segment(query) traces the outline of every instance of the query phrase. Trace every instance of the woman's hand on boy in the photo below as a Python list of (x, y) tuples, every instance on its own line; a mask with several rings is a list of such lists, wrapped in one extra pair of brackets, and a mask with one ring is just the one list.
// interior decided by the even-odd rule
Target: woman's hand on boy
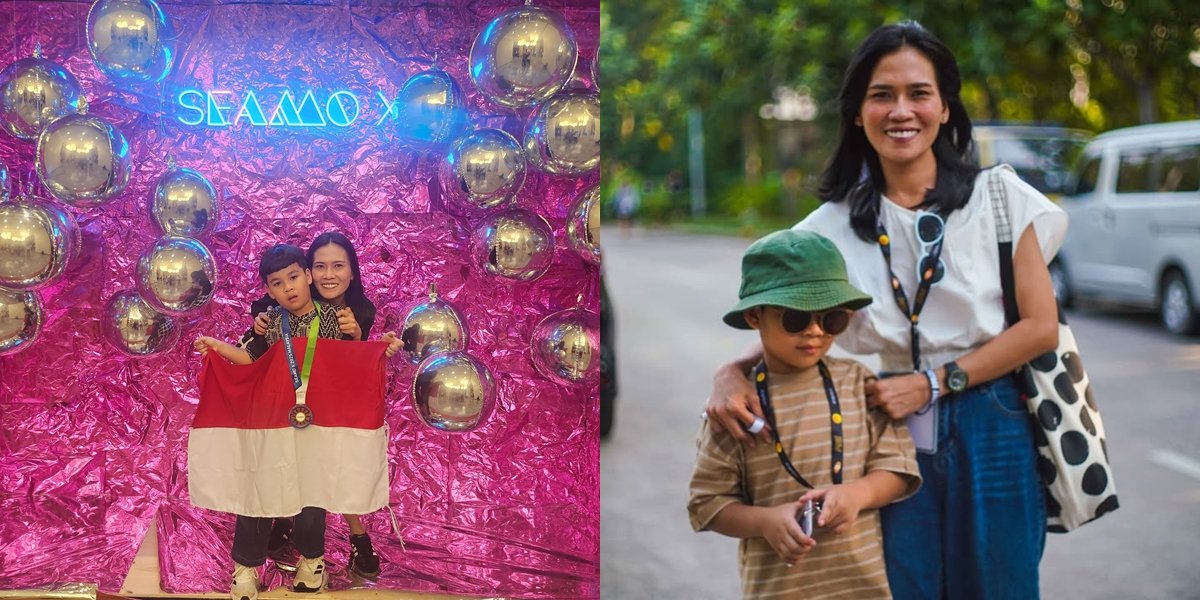
[(261, 312), (256, 315), (254, 322), (254, 332), (258, 335), (262, 336), (266, 334), (269, 322), (269, 317), (267, 312)]
[(745, 428), (751, 426), (757, 418), (762, 418), (756, 391), (736, 363), (730, 363), (719, 368), (714, 376), (713, 383), (713, 392), (708, 401), (706, 408), (707, 418), (715, 431), (726, 431), (736, 440), (751, 447), (756, 446), (758, 440), (769, 444), (772, 439), (769, 425), (765, 426), (756, 434), (748, 433)]
[(929, 403), (931, 392), (928, 378), (922, 372), (868, 381), (864, 386), (868, 407), (881, 409), (894, 420), (905, 418)]
[(394, 331), (390, 331), (385, 333), (381, 336), (381, 340), (389, 343), (389, 345), (385, 352), (386, 356), (390, 358), (396, 354), (402, 347), (402, 340), (396, 335)]
[(357, 322), (351, 309), (346, 306), (336, 311), (340, 331), (354, 340), (361, 340), (361, 330)]
[(790, 565), (802, 559), (816, 544), (815, 540), (803, 533), (797, 521), (797, 515), (803, 508), (803, 501), (794, 501), (770, 507), (767, 511), (762, 522), (762, 536), (781, 559)]

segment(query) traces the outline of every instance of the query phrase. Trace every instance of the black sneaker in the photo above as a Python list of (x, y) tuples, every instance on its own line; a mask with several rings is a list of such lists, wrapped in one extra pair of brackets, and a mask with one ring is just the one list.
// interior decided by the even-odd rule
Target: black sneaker
[(365, 534), (350, 535), (351, 550), (350, 561), (350, 568), (352, 573), (360, 577), (374, 581), (380, 575), (380, 561), (373, 549), (369, 536)]
[(294, 545), (292, 535), (292, 523), (290, 519), (284, 518), (276, 518), (273, 523), (268, 545), (267, 554), (275, 563), (279, 569), (288, 572), (295, 572), (300, 556)]

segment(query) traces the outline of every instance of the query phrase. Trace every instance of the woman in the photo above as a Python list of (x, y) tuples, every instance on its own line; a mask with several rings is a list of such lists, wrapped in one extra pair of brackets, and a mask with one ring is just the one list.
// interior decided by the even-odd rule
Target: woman
[[(312, 289), (314, 297), (339, 307), (338, 315), (339, 325), (343, 334), (354, 340), (367, 340), (376, 315), (375, 305), (365, 296), (357, 254), (350, 240), (340, 232), (326, 232), (315, 238), (307, 252), (307, 261), (313, 277)], [(350, 531), (351, 557), (351, 571), (361, 577), (373, 579), (379, 576), (379, 560), (373, 549), (370, 539), (358, 515), (345, 515)], [(268, 553), (277, 562), (294, 564), (291, 534), (291, 520), (282, 518), (275, 521), (272, 530)], [(261, 336), (266, 333), (267, 316), (265, 311), (275, 304), (268, 296), (252, 303), (251, 314), (256, 315), (253, 334)], [(389, 332), (384, 338), (394, 338), (394, 332)]]
[[(867, 386), (868, 402), (896, 419), (911, 417), (931, 430), (937, 447), (917, 456), (924, 484), (916, 496), (882, 509), (888, 580), (895, 598), (1038, 598), (1038, 566), (1044, 546), (1045, 512), (1030, 423), (1011, 374), (1020, 364), (1057, 347), (1057, 309), (1046, 265), (1065, 237), (1066, 219), (1063, 212), (1007, 169), (981, 172), (970, 162), (971, 126), (960, 97), (960, 77), (955, 59), (941, 41), (913, 21), (878, 28), (859, 46), (847, 70), (839, 96), (841, 119), (839, 139), (819, 192), (824, 204), (797, 226), (832, 238), (846, 257), (851, 283), (876, 299), (838, 340), (845, 349), (857, 354), (879, 354), (886, 376)], [(743, 430), (762, 413), (745, 373), (759, 358), (751, 355), (718, 369), (707, 415), (745, 444), (756, 441)], [(1014, 265), (1020, 320), (1005, 329), (994, 214), (987, 179), (995, 174), (1006, 189), (1015, 246)], [(766, 431), (757, 433), (762, 442), (771, 438)]]

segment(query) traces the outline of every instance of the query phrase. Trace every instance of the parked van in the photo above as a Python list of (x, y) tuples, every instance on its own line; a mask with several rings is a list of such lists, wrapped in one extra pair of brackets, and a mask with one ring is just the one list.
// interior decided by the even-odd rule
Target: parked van
[(1111, 131), (1095, 137), (1085, 148), (1073, 176), (1073, 188), (1060, 202), (1071, 218), (1067, 239), (1050, 269), (1059, 298), (1066, 304), (1076, 298), (1089, 298), (1157, 310), (1166, 329), (1176, 333), (1194, 333), (1200, 324), (1200, 306), (1197, 294), (1200, 289), (1200, 120), (1142, 126)]
[(1049, 125), (1008, 123), (985, 123), (973, 127), (974, 146), (977, 164), (983, 169), (1003, 162), (1013, 167), (1022, 179), (1052, 199), (1056, 199), (1064, 190), (1070, 178), (1070, 169), (1093, 134), (1086, 131)]

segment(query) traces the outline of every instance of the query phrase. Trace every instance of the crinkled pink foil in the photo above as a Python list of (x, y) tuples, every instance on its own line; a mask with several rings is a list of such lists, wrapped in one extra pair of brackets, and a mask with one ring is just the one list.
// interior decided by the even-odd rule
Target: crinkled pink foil
[[(472, 433), (452, 435), (427, 427), (415, 413), (408, 395), (415, 368), (398, 358), (390, 362), (391, 502), (404, 542), (403, 549), (385, 510), (364, 518), (385, 564), (379, 586), (407, 590), (546, 598), (599, 597), (599, 494), (597, 389), (563, 387), (540, 377), (528, 359), (529, 333), (543, 316), (572, 305), (581, 293), (586, 307), (597, 311), (597, 272), (569, 250), (564, 232), (568, 208), (577, 193), (596, 183), (596, 174), (575, 178), (530, 173), (516, 205), (544, 215), (555, 229), (557, 252), (554, 267), (534, 282), (510, 284), (480, 274), (467, 252), (471, 231), (482, 215), (454, 216), (446, 211), (436, 187), (437, 154), (404, 147), (392, 130), (365, 113), (353, 127), (310, 130), (186, 127), (162, 112), (179, 90), (284, 86), (293, 89), (352, 89), (365, 99), (378, 89), (393, 97), (408, 77), (434, 64), (455, 78), (466, 96), (475, 126), (502, 127), (519, 138), (531, 110), (509, 111), (492, 104), (475, 90), (468, 76), (468, 53), (474, 38), (493, 16), (519, 2), (465, 1), (454, 2), (160, 2), (177, 32), (175, 68), (163, 84), (140, 90), (120, 90), (99, 72), (87, 52), (85, 30), (88, 2), (12, 2), (0, 4), (0, 67), (32, 53), (35, 43), (78, 78), (94, 113), (119, 126), (132, 146), (133, 176), (126, 192), (100, 207), (69, 210), (81, 224), (85, 253), (62, 278), (38, 293), (47, 313), (40, 339), (26, 351), (0, 359), (0, 588), (25, 588), (66, 581), (97, 582), (102, 590), (118, 591), (153, 517), (157, 517), (163, 589), (183, 594), (228, 589), (232, 516), (192, 508), (186, 491), (186, 439), (197, 396), (198, 357), (189, 344), (199, 333), (234, 339), (249, 326), (248, 304), (262, 292), (255, 271), (260, 251), (280, 241), (306, 246), (321, 231), (340, 230), (356, 242), (367, 291), (380, 310), (373, 335), (396, 328), (408, 305), (424, 298), (429, 282), (462, 311), (470, 331), (469, 348), (497, 377), (496, 409), (489, 421)], [(172, 153), (179, 164), (201, 172), (225, 194), (217, 231), (203, 239), (219, 265), (216, 296), (201, 313), (181, 320), (183, 340), (168, 352), (140, 359), (125, 357), (101, 338), (99, 320), (106, 298), (135, 286), (135, 262), (159, 235), (147, 211), (154, 184)], [(556, 0), (537, 3), (560, 10), (580, 42), (580, 75), (594, 56), (599, 34), (599, 2)], [(0, 158), (8, 167), (16, 189), (31, 189), (48, 199), (34, 175), (34, 144), (0, 133)], [(344, 519), (331, 515), (326, 547), (338, 588), (346, 588), (347, 534)]]

